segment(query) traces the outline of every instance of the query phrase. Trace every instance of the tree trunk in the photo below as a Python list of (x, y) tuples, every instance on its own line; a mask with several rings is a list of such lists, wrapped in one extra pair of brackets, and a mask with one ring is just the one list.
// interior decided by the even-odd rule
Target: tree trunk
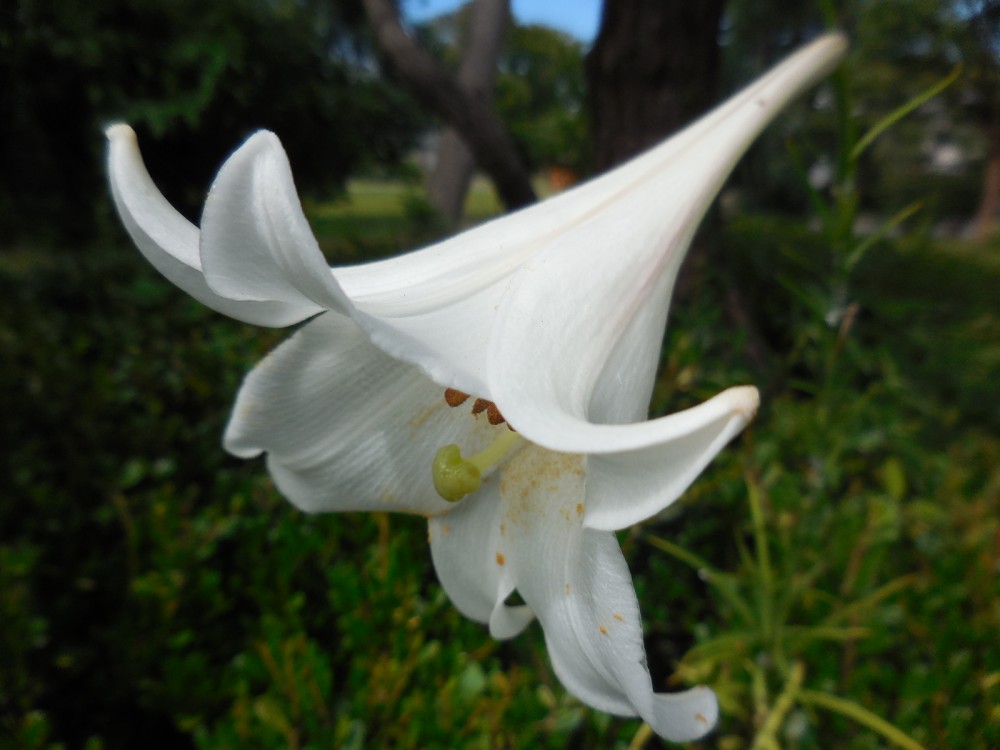
[(536, 198), (529, 176), (517, 153), (513, 143), (504, 130), (488, 99), (469, 96), (456, 79), (413, 40), (402, 27), (396, 8), (392, 0), (362, 0), (380, 49), (392, 65), (398, 77), (414, 95), (459, 133), (478, 164), (492, 179), (502, 202), (510, 210), (532, 203)]
[(459, 134), (454, 128), (448, 127), (443, 129), (437, 149), (434, 166), (427, 180), (426, 187), (428, 200), (448, 228), (453, 228), (459, 223), (475, 166), (475, 160)]
[[(464, 45), (463, 55), (457, 79), (459, 86), (469, 98), (482, 100), (487, 107), (492, 106), (493, 90), (497, 68), (509, 19), (509, 0), (474, 0), (471, 10), (470, 29)], [(474, 156), (453, 127), (444, 128), (438, 149), (436, 164), (428, 179), (427, 188), (429, 201), (451, 228), (457, 225), (461, 217), (464, 204), (475, 166)]]
[[(606, 170), (659, 142), (697, 117), (714, 104), (721, 53), (717, 39), (725, 0), (605, 0), (599, 34), (585, 61), (589, 112), (594, 142), (594, 156), (597, 172)], [(676, 290), (677, 300), (693, 294), (709, 261), (725, 281), (727, 313), (734, 325), (746, 333), (746, 354), (761, 371), (769, 371), (774, 358), (756, 326), (727, 257), (711, 246), (700, 247), (697, 239), (691, 256), (681, 273)]]
[(720, 55), (717, 37), (725, 0), (605, 0), (599, 34), (585, 62), (589, 93), (588, 102), (594, 138), (596, 170), (602, 171), (638, 153), (690, 121), (713, 103)]

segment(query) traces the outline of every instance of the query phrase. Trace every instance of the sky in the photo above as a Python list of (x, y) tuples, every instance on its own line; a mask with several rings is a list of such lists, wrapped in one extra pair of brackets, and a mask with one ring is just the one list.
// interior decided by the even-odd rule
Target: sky
[[(586, 43), (592, 42), (597, 32), (600, 16), (601, 0), (511, 0), (513, 16), (522, 24), (543, 24), (561, 30)], [(405, 17), (412, 21), (422, 21), (453, 10), (463, 4), (467, 0), (403, 0), (402, 6)]]

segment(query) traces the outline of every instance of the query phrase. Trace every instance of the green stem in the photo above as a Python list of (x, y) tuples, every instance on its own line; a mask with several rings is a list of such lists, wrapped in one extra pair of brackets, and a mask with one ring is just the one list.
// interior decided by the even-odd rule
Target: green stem
[(754, 739), (751, 750), (765, 750), (769, 748), (776, 748), (780, 746), (777, 740), (777, 734), (783, 724), (788, 713), (794, 706), (799, 695), (804, 676), (805, 670), (802, 662), (795, 662), (792, 666), (788, 679), (782, 692), (779, 696), (761, 728)]
[(810, 690), (802, 690), (799, 694), (800, 701), (804, 704), (824, 708), (852, 719), (878, 733), (894, 744), (907, 750), (924, 750), (922, 746), (896, 727), (867, 709), (853, 702), (825, 692)]

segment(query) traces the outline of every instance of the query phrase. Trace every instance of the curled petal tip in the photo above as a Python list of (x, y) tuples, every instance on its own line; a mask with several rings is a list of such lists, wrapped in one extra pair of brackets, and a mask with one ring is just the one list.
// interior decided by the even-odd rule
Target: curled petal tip
[(735, 410), (741, 414), (747, 422), (751, 421), (756, 415), (760, 405), (760, 397), (758, 389), (753, 386), (741, 386), (731, 390)]
[(136, 141), (136, 135), (134, 131), (128, 124), (120, 122), (115, 122), (105, 128), (105, 135), (109, 141), (114, 141), (124, 139), (129, 139), (134, 142)]
[(241, 148), (249, 153), (257, 153), (263, 151), (270, 151), (277, 150), (284, 153), (284, 149), (279, 138), (274, 132), (265, 129), (261, 129), (252, 133), (246, 140)]
[(846, 52), (849, 46), (849, 41), (846, 34), (840, 31), (836, 31), (824, 35), (820, 40), (822, 43), (827, 44), (841, 53)]

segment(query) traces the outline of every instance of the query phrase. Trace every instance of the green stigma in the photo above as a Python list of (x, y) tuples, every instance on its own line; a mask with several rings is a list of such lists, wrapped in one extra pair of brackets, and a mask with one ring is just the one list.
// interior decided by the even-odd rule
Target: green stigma
[(442, 447), (436, 454), (432, 464), (433, 481), (436, 490), (443, 499), (450, 502), (456, 502), (480, 488), (483, 473), (501, 460), (520, 439), (517, 433), (505, 429), (503, 433), (485, 449), (467, 459), (463, 458), (459, 447), (453, 444)]

